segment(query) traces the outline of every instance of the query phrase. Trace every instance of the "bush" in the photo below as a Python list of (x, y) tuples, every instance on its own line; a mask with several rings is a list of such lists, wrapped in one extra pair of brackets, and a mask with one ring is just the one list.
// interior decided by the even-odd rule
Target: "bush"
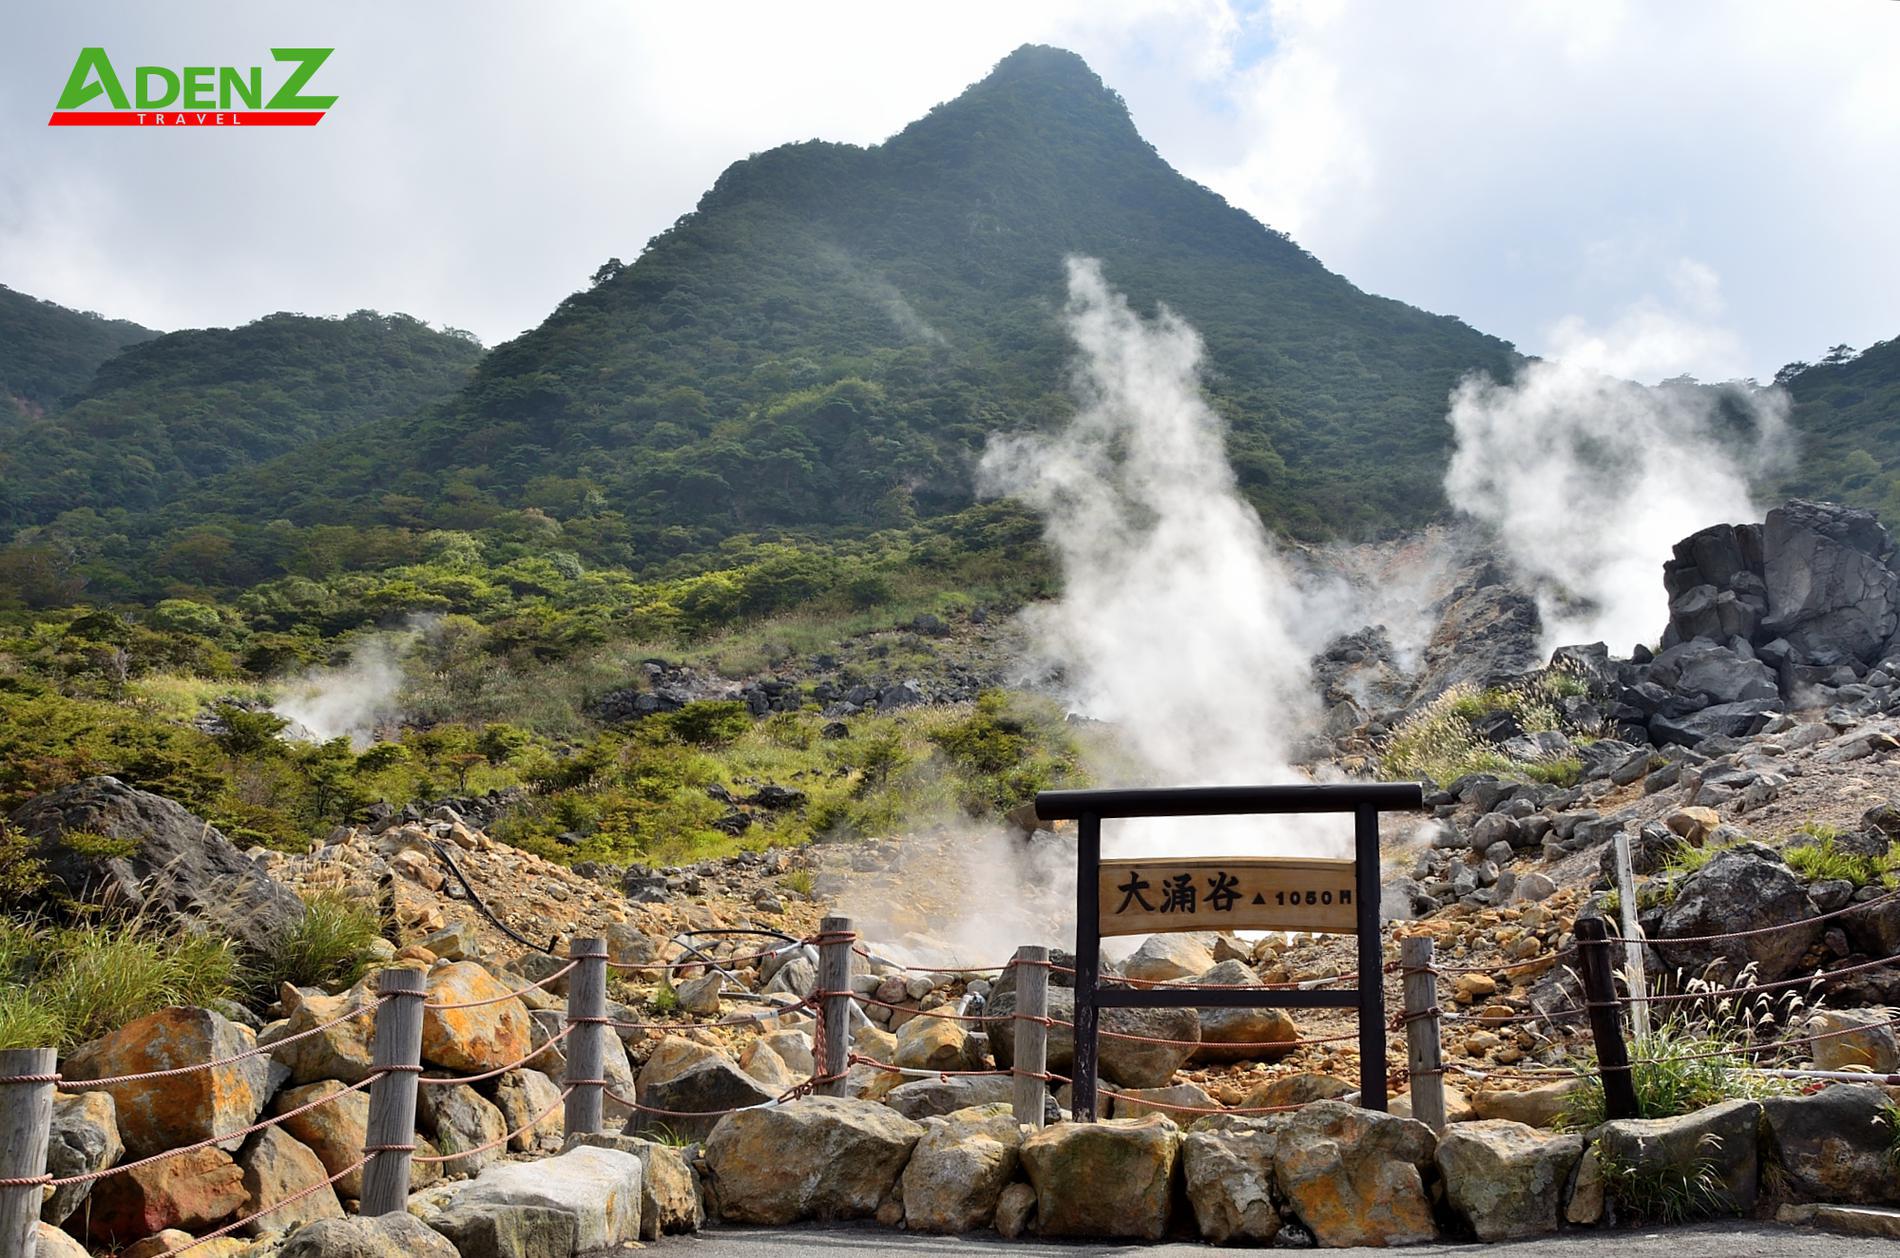
[[(1720, 1027), (1697, 1030), (1678, 1017), (1656, 1023), (1648, 1036), (1632, 1040), (1629, 1051), (1638, 1118), (1674, 1117), (1725, 1101), (1781, 1094), (1790, 1090), (1789, 1082), (1751, 1072), (1742, 1045), (1724, 1034)], [(1572, 1094), (1559, 1120), (1569, 1130), (1589, 1130), (1607, 1119), (1601, 1075), (1586, 1074), (1583, 1087)]]
[(21, 926), (12, 931), (5, 952), (12, 954), (16, 974), (22, 966), (31, 968), (31, 978), (7, 991), (7, 1022), (22, 1033), (52, 1034), (55, 1038), (40, 1041), (66, 1049), (96, 1038), (149, 1013), (173, 1005), (203, 1005), (233, 996), (238, 989), (239, 959), (230, 942), (205, 933), (159, 930), (137, 918), (69, 927)]
[(303, 919), (272, 941), (267, 952), (246, 965), (247, 984), (261, 1001), (272, 999), (282, 982), (302, 987), (313, 986), (335, 991), (352, 985), (366, 972), (373, 958), (372, 949), (381, 936), (381, 922), (375, 909), (333, 890), (306, 897)]
[(1697, 1155), (1684, 1164), (1626, 1164), (1605, 1154), (1599, 1143), (1598, 1154), (1607, 1193), (1621, 1209), (1648, 1222), (1675, 1224), (1712, 1216), (1724, 1210), (1723, 1186), (1719, 1173), (1719, 1139), (1712, 1133), (1706, 1133)]
[(717, 747), (729, 744), (750, 730), (752, 726), (751, 714), (742, 702), (728, 700), (708, 700), (689, 703), (665, 718), (668, 731), (679, 741), (696, 746)]
[(1806, 880), (1846, 880), (1858, 888), (1873, 885), (1892, 887), (1900, 884), (1900, 843), (1891, 844), (1886, 853), (1877, 856), (1844, 849), (1835, 833), (1811, 824), (1802, 828), (1808, 840), (1788, 847), (1782, 853), (1788, 865)]

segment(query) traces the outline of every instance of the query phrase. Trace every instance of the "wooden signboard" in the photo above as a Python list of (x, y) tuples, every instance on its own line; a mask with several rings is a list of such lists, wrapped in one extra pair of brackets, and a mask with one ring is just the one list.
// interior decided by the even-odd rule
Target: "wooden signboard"
[(1342, 859), (1212, 857), (1100, 861), (1098, 878), (1100, 934), (1104, 936), (1186, 931), (1272, 930), (1346, 934), (1356, 933), (1359, 919), (1355, 902), (1355, 861)]
[[(1082, 1122), (1095, 1120), (1099, 1022), (1103, 1008), (1357, 1008), (1362, 1107), (1385, 1109), (1387, 1081), (1381, 945), (1379, 812), (1421, 809), (1424, 791), (1417, 783), (1341, 783), (1224, 787), (1144, 788), (1046, 791), (1037, 794), (1036, 813), (1043, 820), (1076, 820), (1076, 938), (1074, 972), (1073, 1115)], [(1358, 961), (1353, 989), (1333, 985), (1225, 986), (1133, 982), (1100, 972), (1102, 936), (1249, 929), (1354, 934)], [(1354, 860), (1239, 857), (1101, 859), (1102, 823), (1106, 819), (1346, 812), (1354, 817)]]

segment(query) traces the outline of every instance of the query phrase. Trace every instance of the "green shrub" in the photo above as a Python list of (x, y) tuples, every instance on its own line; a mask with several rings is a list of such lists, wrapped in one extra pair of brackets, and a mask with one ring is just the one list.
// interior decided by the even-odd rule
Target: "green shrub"
[(78, 926), (29, 928), (30, 942), (18, 945), (31, 950), (33, 974), (16, 999), (32, 1004), (43, 1018), (59, 1028), (59, 1047), (67, 1048), (97, 1037), (160, 1008), (175, 1005), (200, 1005), (234, 996), (238, 990), (239, 958), (229, 941), (201, 932), (160, 930), (136, 918)]
[(1789, 866), (1807, 880), (1846, 880), (1858, 888), (1872, 885), (1889, 886), (1900, 885), (1900, 843), (1893, 843), (1884, 854), (1874, 855), (1850, 851), (1840, 844), (1837, 834), (1830, 829), (1809, 823), (1802, 828), (1809, 840), (1786, 847), (1782, 855)]
[(1623, 1211), (1649, 1222), (1675, 1224), (1708, 1217), (1725, 1210), (1724, 1187), (1719, 1174), (1720, 1138), (1706, 1132), (1695, 1156), (1680, 1164), (1645, 1163), (1627, 1164), (1606, 1154), (1600, 1142), (1597, 1151), (1607, 1194)]
[(37, 841), (16, 830), (0, 819), (0, 909), (9, 909), (35, 901), (47, 886), (49, 879), (43, 862), (37, 855)]
[(63, 1026), (56, 1011), (34, 997), (33, 993), (25, 986), (0, 986), (0, 1049), (20, 1049), (56, 1046), (66, 1042)]
[(689, 703), (664, 718), (666, 727), (675, 738), (684, 743), (705, 747), (726, 746), (752, 729), (752, 718), (744, 703), (731, 700), (707, 700)]
[[(1696, 1030), (1683, 1019), (1669, 1018), (1654, 1024), (1649, 1035), (1630, 1042), (1631, 1077), (1637, 1103), (1637, 1118), (1673, 1117), (1725, 1101), (1781, 1094), (1791, 1089), (1786, 1081), (1752, 1072), (1741, 1045), (1727, 1037), (1720, 1028)], [(1601, 1075), (1589, 1072), (1583, 1076), (1583, 1086), (1571, 1094), (1560, 1117), (1560, 1125), (1571, 1130), (1589, 1130), (1607, 1118)]]
[(304, 917), (273, 940), (262, 955), (251, 959), (244, 968), (247, 985), (261, 1002), (272, 998), (284, 981), (300, 987), (314, 986), (334, 991), (350, 986), (363, 976), (373, 958), (372, 949), (381, 936), (380, 917), (374, 907), (332, 890), (306, 897)]

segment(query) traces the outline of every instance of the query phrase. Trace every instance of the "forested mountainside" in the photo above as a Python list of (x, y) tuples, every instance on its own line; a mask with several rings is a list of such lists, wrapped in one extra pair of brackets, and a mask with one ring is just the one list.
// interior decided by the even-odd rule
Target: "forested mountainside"
[(86, 387), (98, 365), (124, 348), (159, 334), (132, 322), (74, 310), (27, 295), (0, 284), (0, 434), (8, 434), (18, 425), (57, 406), (66, 397)]
[(278, 313), (237, 328), (180, 331), (135, 344), (99, 365), (89, 384), (55, 413), (16, 428), (0, 453), (0, 531), (48, 522), (68, 511), (137, 515), (163, 505), (197, 482), (275, 457), (319, 438), (341, 434), (372, 420), (409, 413), (448, 396), (466, 381), (481, 347), (469, 336), (435, 330), (413, 317), (360, 311), (340, 319)]
[(1285, 238), (1174, 171), (1137, 132), (1121, 101), (1073, 53), (1027, 46), (966, 92), (872, 149), (820, 142), (788, 145), (734, 164), (691, 212), (627, 266), (612, 260), (538, 328), (488, 354), (467, 389), (445, 405), (386, 420), (209, 488), (168, 522), (221, 512), (246, 525), (266, 518), (386, 525), (392, 495), (425, 527), (467, 528), (504, 511), (533, 509), (574, 528), (574, 547), (589, 561), (639, 564), (712, 547), (736, 533), (865, 531), (957, 511), (971, 502), (971, 457), (989, 433), (1056, 422), (1068, 412), (1068, 344), (1059, 315), (1067, 255), (1100, 257), (1111, 281), (1144, 309), (1165, 300), (1206, 337), (1214, 401), (1232, 422), (1231, 451), (1249, 494), (1272, 525), (1308, 537), (1417, 525), (1439, 510), (1446, 392), (1465, 371), (1509, 372), (1512, 348), (1457, 321), (1363, 293)]

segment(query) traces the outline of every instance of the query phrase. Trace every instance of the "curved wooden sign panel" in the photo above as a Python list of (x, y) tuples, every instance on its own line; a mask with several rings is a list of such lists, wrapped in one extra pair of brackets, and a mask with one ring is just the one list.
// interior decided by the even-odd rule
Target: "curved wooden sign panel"
[(1098, 866), (1100, 935), (1143, 935), (1166, 932), (1255, 930), (1355, 934), (1358, 927), (1354, 860), (1296, 858), (1186, 858), (1102, 860)]

